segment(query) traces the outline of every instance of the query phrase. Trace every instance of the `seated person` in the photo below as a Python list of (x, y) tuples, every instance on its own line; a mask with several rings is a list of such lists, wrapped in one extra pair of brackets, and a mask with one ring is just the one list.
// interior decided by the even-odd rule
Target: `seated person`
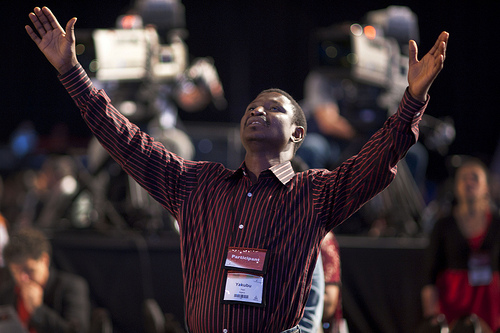
[(487, 167), (479, 160), (469, 159), (458, 168), (455, 175), (454, 184), (455, 203), (451, 212), (437, 221), (431, 234), (425, 260), (427, 281), (422, 291), (423, 316), (434, 322), (443, 316), (453, 332), (454, 324), (464, 317), (476, 316), (481, 325), (482, 332), (492, 332), (500, 330), (500, 280), (499, 267), (500, 249), (499, 245), (500, 235), (500, 216), (492, 203), (489, 189)]
[(24, 228), (10, 235), (10, 239), (3, 252), (5, 262), (12, 276), (12, 280), (2, 285), (0, 289), (0, 305), (12, 305), (16, 310), (22, 323), (31, 333), (55, 332), (88, 332), (90, 320), (90, 301), (87, 282), (83, 278), (67, 273), (58, 271), (50, 265), (51, 259), (51, 247), (50, 243), (43, 233), (34, 229)]

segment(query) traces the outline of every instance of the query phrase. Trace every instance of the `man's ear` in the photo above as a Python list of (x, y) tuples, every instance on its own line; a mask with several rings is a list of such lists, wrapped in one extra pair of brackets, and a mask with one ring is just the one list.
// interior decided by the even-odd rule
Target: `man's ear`
[(294, 131), (291, 137), (292, 142), (296, 143), (301, 142), (304, 138), (305, 131), (303, 126), (297, 126)]

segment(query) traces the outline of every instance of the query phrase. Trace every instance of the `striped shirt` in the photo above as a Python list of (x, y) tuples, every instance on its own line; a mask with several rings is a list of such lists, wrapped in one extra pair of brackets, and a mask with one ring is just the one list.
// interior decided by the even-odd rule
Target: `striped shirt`
[[(254, 185), (248, 177), (244, 162), (238, 170), (231, 170), (218, 163), (185, 160), (166, 150), (163, 145), (131, 123), (114, 108), (104, 91), (96, 89), (80, 65), (58, 77), (79, 108), (85, 121), (102, 145), (125, 170), (177, 219), (180, 227), (181, 247), (186, 319), (190, 332), (279, 332), (297, 325), (302, 316), (322, 238), (335, 226), (343, 221), (390, 183), (395, 176), (396, 165), (418, 136), (418, 124), (426, 105), (415, 100), (406, 91), (397, 113), (388, 119), (383, 128), (374, 135), (357, 156), (352, 157), (335, 170), (314, 169), (299, 173), (294, 172), (289, 162), (276, 165), (262, 172)], [(267, 270), (264, 276), (264, 307), (241, 304), (224, 304), (223, 300), (227, 271), (223, 268), (229, 247), (265, 249), (268, 255)]]

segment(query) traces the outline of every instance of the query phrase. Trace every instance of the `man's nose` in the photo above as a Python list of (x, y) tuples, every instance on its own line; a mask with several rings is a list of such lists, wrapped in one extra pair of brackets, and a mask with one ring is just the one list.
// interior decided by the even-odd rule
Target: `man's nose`
[(259, 106), (259, 107), (254, 108), (252, 112), (252, 115), (256, 116), (261, 115), (266, 113), (265, 110), (263, 106)]

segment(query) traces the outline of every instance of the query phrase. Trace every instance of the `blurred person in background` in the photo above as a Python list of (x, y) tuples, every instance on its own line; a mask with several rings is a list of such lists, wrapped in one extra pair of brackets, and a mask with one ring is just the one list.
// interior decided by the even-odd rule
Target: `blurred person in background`
[(51, 259), (52, 249), (49, 241), (41, 231), (29, 228), (22, 228), (10, 235), (10, 239), (4, 250), (4, 259), (12, 277), (11, 281), (2, 284), (0, 291), (0, 305), (12, 305), (16, 311), (22, 324), (32, 333), (55, 333), (59, 332), (78, 333), (84, 333), (88, 331), (90, 320), (90, 300), (87, 282), (81, 277), (68, 273), (59, 271), (51, 266)]
[[(5, 263), (3, 257), (3, 250), (9, 240), (8, 225), (7, 219), (5, 217), (2, 213), (2, 207), (0, 204), (0, 286), (8, 277), (8, 272), (5, 266)], [(3, 185), (3, 178), (0, 177), (0, 203), (2, 203)]]
[(483, 332), (493, 332), (500, 329), (500, 276), (499, 272), (500, 252), (500, 216), (491, 199), (488, 178), (488, 169), (480, 160), (471, 158), (465, 161), (456, 171), (454, 179), (454, 204), (449, 214), (439, 219), (435, 224), (431, 233), (425, 259), (427, 281), (421, 292), (424, 319), (436, 322), (443, 315), (452, 330), (459, 320), (466, 319), (473, 322), (477, 316)]
[(325, 280), (325, 291), (322, 324), (324, 333), (332, 333), (347, 332), (347, 328), (344, 321), (342, 312), (341, 289), (341, 265), (339, 247), (337, 240), (333, 232), (329, 232), (323, 240), (321, 247), (321, 254)]

